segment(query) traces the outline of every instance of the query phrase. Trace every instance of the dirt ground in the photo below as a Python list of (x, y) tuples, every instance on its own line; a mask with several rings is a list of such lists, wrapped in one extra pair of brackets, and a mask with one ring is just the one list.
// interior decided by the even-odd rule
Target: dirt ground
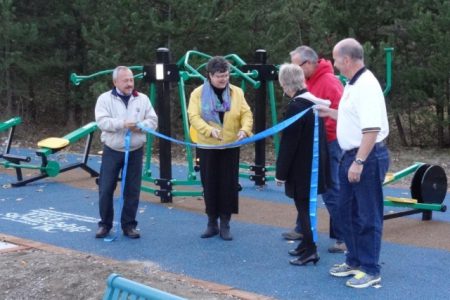
[[(153, 262), (134, 261), (122, 262), (24, 240), (0, 233), (0, 240), (22, 246), (16, 249), (0, 251), (0, 299), (101, 299), (106, 287), (106, 278), (114, 272), (132, 280), (190, 299), (266, 299), (261, 296), (236, 290), (231, 287), (206, 282), (171, 273), (164, 272)], [(424, 222), (404, 218), (385, 222), (384, 239), (388, 241), (450, 250), (450, 241), (443, 241), (438, 245), (433, 237), (441, 232), (450, 232), (450, 225), (442, 222)], [(249, 199), (241, 202), (241, 212), (235, 219), (255, 223), (289, 227), (295, 218), (294, 211), (285, 204), (273, 204)], [(391, 170), (395, 172), (418, 161), (442, 166), (450, 176), (450, 155), (446, 152), (438, 152), (430, 150), (410, 149), (399, 151), (391, 151)], [(83, 172), (76, 170), (58, 175), (57, 180), (75, 186), (96, 189), (94, 181)], [(202, 214), (203, 208), (202, 201), (186, 201), (182, 198), (176, 198), (172, 206)], [(319, 213), (319, 231), (328, 232), (328, 217), (324, 211)], [(157, 198), (143, 194), (143, 201), (159, 202)], [(409, 182), (407, 179), (397, 184), (408, 187)], [(259, 212), (257, 216), (252, 213), (257, 204)], [(401, 227), (415, 228), (415, 230), (402, 231)], [(0, 168), (0, 172), (10, 172)]]
[(0, 298), (5, 300), (30, 299), (36, 300), (41, 299), (102, 299), (106, 286), (106, 278), (112, 273), (117, 273), (124, 277), (153, 287), (189, 299), (236, 299), (229, 295), (208, 289), (207, 284), (174, 274), (161, 271), (157, 265), (151, 262), (119, 262), (86, 254), (70, 251), (55, 251), (55, 249), (40, 249), (32, 248), (12, 252), (0, 253), (0, 278)]

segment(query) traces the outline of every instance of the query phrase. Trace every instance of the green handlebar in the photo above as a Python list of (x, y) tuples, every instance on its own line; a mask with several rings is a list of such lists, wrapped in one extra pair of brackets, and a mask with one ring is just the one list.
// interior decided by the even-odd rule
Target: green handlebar
[(385, 48), (384, 51), (385, 51), (386, 59), (386, 86), (384, 92), (383, 92), (385, 96), (390, 92), (392, 85), (392, 53), (394, 49), (395, 48)]
[(7, 122), (0, 123), (0, 132), (8, 129), (15, 126), (20, 124), (22, 123), (22, 119), (19, 117), (15, 117), (5, 121)]
[[(114, 69), (110, 69), (101, 71), (88, 75), (78, 75), (75, 73), (71, 73), (70, 78), (70, 82), (74, 85), (79, 85), (82, 81), (94, 78), (100, 76), (109, 74), (113, 73)], [(143, 70), (143, 66), (129, 66), (128, 68), (132, 70), (136, 70), (141, 71)], [(142, 78), (144, 74), (140, 73), (133, 76), (136, 78)]]
[[(190, 64), (190, 60), (194, 59), (194, 57), (210, 60), (211, 56), (201, 52), (193, 50), (191, 50), (186, 52), (186, 53), (177, 63), (178, 69), (185, 69), (185, 71), (181, 71), (181, 76), (185, 81), (189, 79), (196, 78), (203, 80), (207, 79), (198, 71), (206, 66), (205, 62), (196, 68), (195, 68)], [(243, 72), (238, 68), (246, 64), (240, 57), (235, 54), (227, 54), (224, 58), (235, 63), (237, 65), (230, 64), (232, 76), (239, 76), (241, 77), (255, 88), (259, 88), (261, 83), (253, 79), (258, 76), (258, 72), (255, 70), (251, 72), (247, 73)]]
[(415, 164), (404, 169), (391, 175), (389, 179), (384, 181), (383, 185), (386, 185), (395, 182), (404, 177), (414, 172), (420, 167), (425, 164), (417, 161)]

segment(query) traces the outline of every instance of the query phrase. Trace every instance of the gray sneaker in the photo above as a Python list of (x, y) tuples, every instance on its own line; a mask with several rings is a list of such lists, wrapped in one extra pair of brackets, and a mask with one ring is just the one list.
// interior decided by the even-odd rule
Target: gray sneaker
[(340, 277), (344, 277), (357, 274), (360, 272), (358, 268), (348, 266), (346, 263), (342, 263), (344, 264), (337, 264), (332, 267), (329, 272), (332, 276)]
[(355, 288), (364, 288), (372, 286), (381, 282), (381, 278), (380, 275), (374, 276), (368, 274), (361, 271), (359, 271), (353, 278), (349, 279), (346, 283), (347, 286)]
[(287, 240), (301, 240), (303, 237), (304, 236), (300, 233), (298, 233), (293, 230), (294, 231), (288, 232), (286, 232), (282, 233), (282, 237), (286, 239)]
[(332, 246), (329, 249), (328, 247), (328, 252), (331, 253), (345, 253), (346, 250), (347, 252), (347, 248), (344, 242), (340, 242), (336, 241), (336, 243)]

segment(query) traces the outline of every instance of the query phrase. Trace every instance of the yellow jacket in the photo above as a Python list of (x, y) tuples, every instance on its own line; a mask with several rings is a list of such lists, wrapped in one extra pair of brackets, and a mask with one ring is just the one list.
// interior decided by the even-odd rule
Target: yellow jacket
[[(238, 87), (230, 84), (230, 110), (224, 113), (223, 125), (212, 122), (207, 122), (201, 118), (201, 97), (203, 85), (200, 86), (193, 90), (190, 97), (188, 108), (188, 115), (190, 124), (197, 133), (197, 144), (218, 145), (235, 142), (237, 139), (237, 135), (240, 130), (243, 130), (248, 136), (252, 136), (253, 116), (249, 106), (244, 97), (243, 91)], [(221, 130), (222, 141), (212, 137), (211, 136), (212, 128), (217, 128)]]

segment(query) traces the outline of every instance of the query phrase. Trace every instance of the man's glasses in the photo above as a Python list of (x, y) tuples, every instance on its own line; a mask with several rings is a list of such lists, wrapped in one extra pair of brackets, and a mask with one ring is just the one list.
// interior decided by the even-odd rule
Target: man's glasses
[(307, 63), (309, 61), (306, 60), (299, 65), (300, 67)]

